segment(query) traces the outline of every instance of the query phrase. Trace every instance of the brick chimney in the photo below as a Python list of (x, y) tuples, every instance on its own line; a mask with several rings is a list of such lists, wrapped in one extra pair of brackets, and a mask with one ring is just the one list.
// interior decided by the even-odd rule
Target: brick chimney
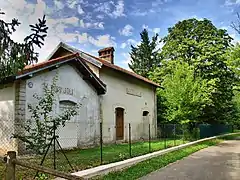
[(110, 63), (114, 64), (114, 51), (115, 51), (113, 47), (108, 47), (106, 48), (101, 49), (97, 52), (99, 53), (99, 57), (109, 62)]

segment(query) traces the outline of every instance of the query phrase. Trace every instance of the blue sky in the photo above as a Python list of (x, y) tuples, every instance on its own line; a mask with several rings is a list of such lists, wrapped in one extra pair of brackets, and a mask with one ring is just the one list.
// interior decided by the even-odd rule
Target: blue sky
[(130, 44), (137, 45), (140, 40), (139, 34), (144, 27), (148, 29), (151, 36), (158, 32), (161, 38), (167, 34), (167, 29), (179, 21), (184, 19), (193, 18), (209, 18), (217, 27), (227, 29), (229, 33), (235, 40), (235, 42), (239, 40), (239, 36), (230, 26), (231, 22), (236, 20), (236, 13), (240, 11), (240, 0), (109, 0), (43, 0), (5, 0), (0, 2), (0, 8), (7, 14), (1, 17), (7, 21), (14, 17), (18, 18), (22, 23), (21, 25), (13, 35), (14, 40), (21, 42), (25, 36), (29, 33), (29, 29), (28, 25), (36, 22), (37, 18), (46, 13), (49, 29), (49, 33), (43, 48), (39, 50), (40, 55), (40, 59), (44, 60), (57, 44), (61, 41), (92, 54), (97, 55), (97, 51), (102, 48), (109, 46), (115, 46), (115, 64), (128, 69)]

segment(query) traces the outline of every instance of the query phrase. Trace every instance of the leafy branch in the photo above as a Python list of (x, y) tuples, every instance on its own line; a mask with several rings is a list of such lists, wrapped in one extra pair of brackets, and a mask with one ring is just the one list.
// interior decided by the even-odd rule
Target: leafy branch
[[(46, 19), (44, 15), (42, 19), (38, 19), (38, 23), (34, 25), (30, 25), (30, 26), (32, 33), (25, 38), (23, 43), (14, 42), (11, 38), (12, 33), (16, 31), (16, 27), (17, 27), (21, 24), (18, 20), (18, 19), (13, 18), (11, 22), (5, 22), (4, 20), (0, 19), (0, 80), (1, 80), (7, 77), (14, 75), (20, 71), (27, 65), (37, 62), (39, 54), (34, 50), (35, 46), (38, 46), (40, 48), (44, 45), (44, 41), (47, 35), (47, 32), (48, 28), (46, 25)], [(5, 13), (0, 10), (0, 15), (5, 15)]]

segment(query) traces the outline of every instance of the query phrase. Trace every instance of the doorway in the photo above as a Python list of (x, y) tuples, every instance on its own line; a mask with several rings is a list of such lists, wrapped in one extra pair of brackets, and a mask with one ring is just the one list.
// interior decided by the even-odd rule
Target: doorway
[(143, 111), (142, 118), (143, 116), (143, 120), (142, 127), (143, 125), (142, 132), (142, 137), (143, 139), (147, 139), (149, 136), (149, 112), (147, 111)]
[(116, 140), (123, 140), (124, 134), (124, 109), (122, 108), (117, 108), (115, 109), (116, 119)]

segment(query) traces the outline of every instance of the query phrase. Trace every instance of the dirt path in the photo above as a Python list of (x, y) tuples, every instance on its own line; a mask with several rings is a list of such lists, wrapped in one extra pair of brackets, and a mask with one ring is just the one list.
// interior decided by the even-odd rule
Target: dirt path
[(166, 167), (152, 173), (140, 179), (143, 180), (240, 180), (240, 140), (233, 140), (229, 141), (225, 141), (217, 146), (213, 146), (199, 151), (175, 163), (171, 164)]

